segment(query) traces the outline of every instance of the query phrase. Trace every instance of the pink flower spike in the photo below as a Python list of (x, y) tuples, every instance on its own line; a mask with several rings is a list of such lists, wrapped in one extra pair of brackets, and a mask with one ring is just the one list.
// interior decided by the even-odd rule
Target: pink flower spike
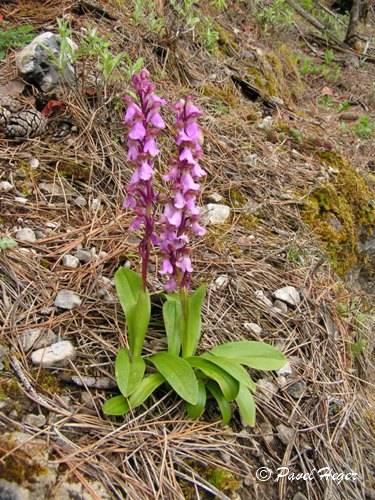
[(181, 192), (177, 192), (174, 197), (174, 207), (178, 209), (182, 209), (186, 205), (186, 201), (185, 198)]
[(138, 122), (135, 122), (131, 129), (129, 133), (129, 138), (133, 140), (139, 140), (144, 138), (146, 134), (146, 131), (144, 126), (142, 122), (136, 121)]
[(159, 129), (161, 129), (165, 128), (165, 124), (164, 121), (161, 116), (158, 112), (153, 112), (150, 120), (151, 124), (155, 127)]
[(173, 274), (173, 267), (169, 259), (164, 259), (162, 263), (162, 266), (160, 272), (162, 274)]
[(139, 168), (139, 178), (144, 181), (151, 179), (153, 172), (152, 166), (147, 162), (142, 162), (141, 166)]
[(193, 157), (191, 149), (188, 148), (188, 147), (184, 147), (182, 151), (179, 156), (179, 160), (182, 161), (187, 161), (190, 165), (194, 165), (196, 163)]
[(200, 186), (198, 185), (200, 184), (195, 183), (192, 177), (189, 173), (187, 173), (181, 176), (181, 183), (184, 194), (185, 193), (189, 191), (198, 191)]
[(185, 256), (182, 257), (177, 261), (176, 266), (181, 269), (184, 273), (191, 273), (193, 270), (190, 257), (189, 257), (185, 255)]
[(155, 139), (152, 137), (151, 137), (147, 139), (146, 140), (144, 144), (144, 152), (149, 154), (153, 157), (157, 156), (159, 153), (160, 152), (156, 145)]
[(133, 103), (131, 103), (127, 109), (124, 118), (124, 123), (128, 125), (132, 124), (132, 122), (135, 116), (142, 116), (142, 114), (141, 110), (137, 104)]

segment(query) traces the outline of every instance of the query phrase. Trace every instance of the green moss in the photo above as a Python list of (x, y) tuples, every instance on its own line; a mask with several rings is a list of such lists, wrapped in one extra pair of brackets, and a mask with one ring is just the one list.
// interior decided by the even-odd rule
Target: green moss
[[(12, 453), (0, 462), (0, 478), (4, 478), (8, 481), (18, 483), (16, 484), (21, 484), (25, 481), (37, 475), (48, 474), (48, 469), (33, 461), (31, 456), (21, 448)], [(3, 454), (16, 448), (19, 444), (13, 439), (7, 435), (0, 437), (0, 448)]]
[(334, 152), (326, 151), (316, 154), (318, 158), (336, 171), (329, 181), (323, 183), (308, 196), (302, 214), (304, 221), (310, 225), (321, 240), (335, 270), (342, 276), (361, 261), (359, 246), (359, 235), (364, 232), (368, 232), (375, 226), (375, 212), (371, 205), (374, 194), (362, 176), (347, 162)]
[(65, 178), (77, 181), (88, 181), (90, 176), (90, 169), (88, 166), (77, 163), (73, 161), (65, 160), (60, 162), (57, 167), (59, 175)]
[(46, 370), (36, 369), (32, 372), (35, 377), (39, 387), (43, 389), (47, 392), (55, 394), (57, 393), (61, 393), (61, 387), (59, 381), (57, 377)]
[(0, 399), (3, 400), (7, 398), (17, 399), (19, 396), (21, 392), (19, 385), (16, 379), (14, 378), (5, 378), (5, 377), (0, 379)]
[(214, 26), (215, 29), (218, 34), (218, 41), (219, 50), (225, 54), (225, 55), (232, 56), (234, 51), (237, 51), (239, 48), (234, 36), (231, 32), (223, 27), (217, 23), (215, 23)]
[(233, 85), (230, 83), (224, 85), (220, 87), (214, 85), (210, 83), (201, 87), (201, 91), (203, 95), (213, 98), (220, 103), (224, 103), (231, 108), (238, 106), (239, 102), (239, 98), (234, 89)]
[(251, 214), (242, 214), (239, 219), (238, 224), (242, 226), (243, 228), (248, 229), (254, 229), (258, 224), (258, 219), (255, 215)]

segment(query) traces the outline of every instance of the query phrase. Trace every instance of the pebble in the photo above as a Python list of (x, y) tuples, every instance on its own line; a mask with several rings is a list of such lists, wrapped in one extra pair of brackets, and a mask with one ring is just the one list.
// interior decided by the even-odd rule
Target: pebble
[(257, 388), (262, 394), (264, 400), (268, 402), (269, 401), (270, 401), (277, 392), (278, 391), (278, 387), (272, 382), (269, 379), (265, 378), (263, 379), (259, 379), (257, 382)]
[(25, 416), (24, 421), (25, 424), (40, 428), (42, 428), (46, 423), (46, 417), (42, 414), (37, 415), (35, 414), (29, 414)]
[(88, 250), (87, 250), (80, 249), (75, 252), (75, 256), (80, 262), (85, 263), (89, 263), (92, 259), (92, 253)]
[(216, 192), (212, 193), (206, 197), (211, 201), (215, 203), (218, 203), (224, 201), (224, 197), (220, 194)]
[(300, 492), (298, 492), (293, 496), (293, 500), (308, 500), (306, 496)]
[(42, 366), (43, 367), (47, 367), (54, 366), (58, 364), (61, 365), (74, 358), (76, 353), (73, 344), (69, 341), (61, 341), (56, 343), (55, 343), (48, 347), (36, 350), (31, 355), (31, 359), (33, 364)]
[(1, 181), (0, 184), (0, 191), (3, 192), (7, 192), (11, 191), (14, 187), (10, 182), (6, 181)]
[(266, 130), (271, 128), (273, 119), (271, 116), (266, 116), (261, 122), (256, 125), (256, 128), (263, 130)]
[(63, 196), (65, 193), (63, 189), (59, 185), (52, 183), (40, 183), (39, 185), (39, 189), (45, 193), (50, 195), (53, 196)]
[(81, 305), (81, 300), (79, 296), (79, 295), (72, 291), (68, 290), (60, 290), (57, 295), (54, 302), (55, 306), (58, 307), (62, 309), (70, 310)]
[(80, 263), (79, 259), (75, 256), (68, 254), (67, 254), (63, 256), (63, 263), (64, 267), (72, 269), (74, 269), (78, 267)]
[(15, 196), (14, 201), (21, 204), (26, 204), (28, 200), (26, 199), (28, 198), (22, 197), (16, 197)]
[(255, 335), (259, 335), (262, 333), (262, 329), (258, 324), (250, 322), (245, 322), (244, 324), (244, 328), (248, 331), (255, 334)]
[(94, 200), (93, 198), (91, 205), (91, 209), (92, 211), (96, 211), (100, 209), (101, 205), (101, 202), (99, 198), (95, 198)]
[(297, 400), (301, 398), (305, 392), (306, 388), (306, 382), (302, 380), (299, 380), (291, 385), (286, 389), (287, 393), (292, 397)]
[(213, 287), (214, 290), (221, 290), (225, 289), (228, 285), (230, 280), (228, 275), (220, 275), (215, 279)]
[(247, 164), (252, 167), (256, 167), (259, 158), (258, 155), (255, 153), (251, 153), (253, 154), (248, 155), (245, 161), (246, 161)]
[(255, 292), (255, 296), (262, 302), (266, 305), (271, 308), (273, 307), (272, 301), (265, 295), (263, 291), (259, 290), (258, 290), (256, 291)]
[(30, 500), (30, 495), (28, 490), (19, 485), (14, 482), (10, 482), (5, 479), (0, 479), (0, 499), (7, 500)]
[(281, 440), (284, 445), (288, 445), (294, 438), (295, 432), (294, 430), (288, 427), (283, 424), (279, 424), (276, 428), (277, 430), (279, 439)]
[(22, 242), (31, 243), (35, 243), (36, 241), (36, 237), (35, 233), (32, 229), (28, 228), (25, 228), (18, 230), (15, 235), (16, 239)]
[(40, 314), (43, 315), (50, 315), (54, 310), (54, 308), (49, 306), (45, 306), (40, 309)]
[(73, 375), (69, 380), (78, 386), (94, 387), (100, 389), (113, 389), (117, 387), (117, 385), (111, 378), (107, 377), (79, 376), (81, 377)]
[(209, 203), (203, 207), (202, 212), (202, 217), (205, 224), (211, 225), (222, 224), (226, 222), (230, 215), (231, 210), (229, 206), (221, 204)]
[(37, 158), (31, 158), (28, 163), (29, 163), (30, 168), (35, 169), (39, 168), (40, 162)]
[(277, 375), (280, 376), (284, 376), (286, 377), (292, 374), (292, 368), (290, 362), (287, 362), (283, 367), (276, 371)]
[(286, 286), (284, 287), (279, 289), (274, 292), (274, 298), (284, 302), (291, 306), (298, 306), (301, 301), (300, 295), (296, 288), (292, 286)]
[(81, 208), (85, 207), (87, 204), (87, 203), (86, 199), (82, 196), (79, 196), (74, 199), (75, 206), (76, 205)]
[(38, 239), (42, 239), (45, 237), (45, 233), (42, 230), (38, 229), (36, 231), (35, 229), (35, 234), (37, 239), (40, 240)]
[(278, 376), (276, 380), (277, 383), (280, 388), (283, 389), (287, 384), (287, 380), (285, 376)]
[(286, 303), (281, 301), (282, 300), (275, 300), (273, 304), (276, 311), (276, 312), (280, 312), (284, 314), (287, 314), (288, 312), (288, 308)]
[(45, 347), (52, 344), (52, 343), (56, 342), (57, 338), (56, 334), (51, 330), (49, 329), (46, 331), (41, 328), (35, 328), (22, 333), (19, 337), (19, 341), (24, 351), (28, 351), (32, 348), (36, 349)]

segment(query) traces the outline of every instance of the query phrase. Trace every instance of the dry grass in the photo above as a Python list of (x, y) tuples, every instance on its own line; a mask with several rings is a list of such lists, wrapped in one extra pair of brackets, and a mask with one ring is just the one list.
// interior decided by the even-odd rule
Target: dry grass
[[(204, 96), (200, 90), (216, 71), (218, 86), (231, 80), (221, 70), (232, 62), (229, 57), (218, 60), (184, 40), (167, 48), (168, 57), (161, 61), (155, 53), (156, 39), (133, 26), (125, 8), (116, 10), (117, 23), (100, 20), (100, 31), (112, 31), (114, 44), (135, 58), (141, 54), (155, 79), (159, 92), (172, 101), (191, 92), (205, 111), (203, 123), (206, 153), (203, 163), (208, 173), (202, 201), (212, 192), (219, 192), (233, 208), (231, 221), (227, 225), (210, 229), (205, 239), (197, 244), (195, 256), (195, 282), (212, 282), (218, 274), (228, 274), (231, 282), (223, 291), (210, 288), (205, 307), (202, 348), (208, 348), (220, 342), (242, 338), (262, 340), (278, 345), (292, 361), (294, 373), (289, 383), (302, 379), (307, 383), (306, 393), (295, 401), (283, 387), (269, 402), (257, 394), (257, 426), (242, 431), (237, 415), (231, 428), (222, 428), (212, 407), (202, 422), (186, 421), (182, 405), (169, 394), (160, 394), (147, 406), (122, 419), (104, 419), (100, 407), (109, 393), (95, 388), (79, 387), (63, 382), (72, 375), (113, 376), (113, 360), (118, 347), (126, 343), (123, 318), (112, 287), (107, 280), (126, 259), (137, 266), (137, 241), (127, 230), (131, 215), (122, 211), (123, 186), (131, 174), (121, 143), (121, 116), (115, 106), (127, 86), (123, 84), (111, 87), (105, 104), (91, 103), (78, 92), (64, 91), (65, 111), (55, 118), (56, 127), (63, 117), (77, 127), (77, 131), (61, 141), (49, 136), (15, 145), (0, 138), (0, 178), (11, 180), (20, 192), (28, 192), (27, 204), (16, 204), (14, 191), (1, 196), (2, 233), (12, 235), (16, 226), (28, 226), (45, 232), (37, 242), (0, 253), (2, 300), (0, 310), (0, 341), (11, 348), (9, 371), (4, 376), (17, 375), (22, 390), (36, 408), (53, 415), (43, 429), (25, 429), (48, 440), (51, 459), (60, 465), (59, 481), (78, 480), (97, 499), (87, 478), (99, 478), (115, 498), (160, 499), (204, 498), (204, 492), (225, 499), (231, 494), (218, 491), (207, 479), (206, 470), (223, 466), (243, 481), (240, 498), (290, 498), (301, 486), (310, 499), (362, 499), (366, 488), (374, 488), (370, 459), (374, 438), (370, 397), (373, 385), (365, 380), (370, 360), (354, 365), (349, 350), (354, 337), (351, 319), (338, 314), (335, 303), (352, 297), (328, 265), (310, 231), (301, 222), (300, 209), (304, 194), (314, 187), (326, 173), (310, 151), (295, 151), (289, 141), (257, 129), (249, 115), (261, 117), (262, 105), (248, 101), (233, 87), (237, 105), (223, 112), (216, 97)], [(73, 341), (79, 354), (68, 367), (53, 370), (60, 390), (42, 384), (43, 371), (35, 369), (18, 340), (20, 333), (36, 326), (53, 330), (62, 339)], [(304, 472), (328, 466), (337, 472), (357, 471), (362, 479), (358, 482), (311, 481), (303, 484), (290, 482), (257, 483), (254, 473), (259, 466), (271, 467), (289, 466), (291, 470)], [(297, 287), (304, 297), (299, 307), (284, 314), (272, 312), (254, 295), (257, 289), (269, 294), (286, 283)], [(79, 246), (95, 248), (100, 257), (74, 271), (62, 267), (62, 257)], [(75, 290), (83, 300), (81, 308), (62, 313), (52, 306), (58, 289)], [(281, 109), (275, 119), (287, 121), (292, 116), (296, 127), (321, 135), (325, 125), (314, 125), (312, 120)], [(274, 432), (280, 423), (295, 431), (287, 447), (280, 442)], [(157, 322), (148, 337), (147, 352), (164, 343)], [(15, 418), (0, 412), (0, 425), (5, 429), (26, 427)], [(245, 321), (259, 323), (264, 331), (258, 339), (244, 328)], [(41, 182), (54, 183), (61, 191), (57, 197), (40, 190)], [(21, 21), (39, 23), (39, 12), (30, 11)], [(37, 158), (41, 164), (35, 171), (24, 166), (29, 158)], [(154, 290), (160, 289), (160, 280), (154, 271), (149, 279)], [(73, 203), (75, 196), (84, 196), (88, 202), (82, 209)], [(82, 18), (70, 13), (74, 29), (85, 23)], [(48, 23), (62, 11), (51, 3)], [(12, 57), (1, 76), (4, 81), (11, 73)], [(20, 16), (21, 2), (11, 10), (13, 16)], [(250, 217), (245, 205), (250, 200), (255, 211)], [(251, 44), (245, 35), (241, 47), (245, 50)], [(101, 207), (93, 209), (93, 199), (99, 198)], [(164, 152), (160, 168), (165, 168), (167, 156)], [(189, 87), (198, 74), (199, 85)], [(76, 2), (64, 5), (65, 13)], [(248, 157), (257, 154), (256, 165)], [(295, 260), (290, 258), (291, 251), (297, 252)], [(103, 299), (103, 287), (109, 292)], [(45, 225), (54, 222), (54, 229)]]

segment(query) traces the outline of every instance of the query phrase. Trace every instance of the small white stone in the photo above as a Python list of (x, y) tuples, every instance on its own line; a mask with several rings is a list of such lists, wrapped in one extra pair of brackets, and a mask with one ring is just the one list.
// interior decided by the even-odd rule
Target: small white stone
[(252, 154), (248, 155), (246, 159), (246, 163), (250, 166), (252, 167), (256, 167), (258, 160), (259, 156), (255, 153)]
[(28, 163), (29, 163), (30, 168), (35, 169), (37, 169), (39, 166), (40, 162), (37, 158), (34, 158), (30, 159)]
[(258, 324), (250, 322), (245, 322), (244, 324), (244, 328), (248, 331), (255, 334), (255, 335), (259, 335), (262, 333), (262, 329)]
[(35, 243), (36, 241), (36, 237), (35, 233), (32, 229), (28, 228), (25, 228), (18, 230), (15, 235), (16, 239), (22, 242), (31, 243)]
[(271, 128), (273, 119), (272, 118), (271, 116), (266, 116), (261, 122), (256, 125), (257, 128), (262, 130), (266, 130)]
[(47, 228), (54, 229), (58, 228), (60, 224), (57, 222), (48, 221), (50, 222), (46, 222), (45, 225)]
[(22, 197), (15, 197), (14, 200), (16, 203), (25, 204), (26, 204), (28, 200), (26, 199), (28, 198)]
[(255, 291), (255, 296), (262, 302), (269, 307), (273, 307), (272, 301), (265, 295), (263, 291), (259, 290)]
[(259, 379), (257, 383), (257, 389), (262, 393), (263, 397), (264, 400), (269, 401), (270, 401), (277, 392), (278, 388), (274, 383), (267, 379)]
[(0, 184), (0, 191), (3, 192), (7, 192), (11, 191), (14, 187), (10, 182), (6, 181), (1, 181)]
[(87, 250), (80, 249), (76, 251), (75, 256), (79, 261), (83, 263), (87, 263), (91, 261), (92, 257), (91, 251)]
[(39, 186), (40, 190), (47, 194), (51, 195), (52, 196), (62, 196), (68, 193), (64, 193), (64, 191), (61, 187), (60, 185), (52, 183), (40, 183)]
[(275, 300), (273, 306), (274, 304), (274, 310), (275, 308), (276, 312), (280, 312), (284, 314), (287, 314), (288, 312), (288, 308), (286, 303), (282, 301), (278, 300)]
[(298, 306), (301, 301), (300, 295), (296, 288), (292, 286), (286, 286), (284, 287), (279, 289), (274, 292), (274, 296), (275, 298), (284, 302), (292, 306)]
[(32, 347), (35, 349), (45, 347), (52, 344), (52, 343), (56, 342), (57, 338), (56, 334), (51, 330), (49, 329), (46, 331), (41, 328), (35, 328), (22, 333), (19, 337), (19, 340), (22, 347), (25, 351), (29, 351)]
[(215, 279), (213, 288), (216, 290), (221, 290), (225, 289), (228, 285), (230, 280), (228, 275), (220, 275)]
[(202, 218), (204, 223), (214, 225), (218, 224), (222, 224), (226, 222), (230, 215), (231, 210), (229, 206), (221, 204), (209, 203), (203, 207), (202, 212)]
[(81, 208), (85, 207), (87, 204), (87, 203), (86, 199), (82, 196), (78, 196), (78, 197), (74, 199), (74, 204)]
[(29, 414), (27, 415), (26, 415), (24, 420), (25, 424), (36, 427), (41, 428), (46, 424), (46, 417), (42, 414), (37, 415), (35, 414)]
[(219, 203), (223, 201), (224, 199), (224, 197), (220, 194), (216, 192), (215, 192), (208, 195), (208, 199), (213, 202), (215, 203)]
[(99, 198), (96, 198), (92, 200), (91, 207), (92, 211), (96, 211), (100, 208), (101, 204), (101, 202)]
[(284, 376), (286, 377), (292, 374), (292, 368), (290, 362), (287, 362), (283, 367), (276, 371), (277, 375), (280, 376)]
[(55, 343), (48, 347), (39, 349), (35, 351), (31, 354), (31, 359), (33, 364), (42, 366), (43, 367), (48, 367), (53, 366), (58, 364), (60, 365), (65, 363), (75, 357), (75, 349), (73, 345), (70, 341), (61, 341), (56, 343)]
[(98, 258), (101, 259), (105, 259), (107, 257), (108, 253), (104, 251), (100, 251), (98, 255)]
[(282, 389), (287, 385), (287, 380), (285, 376), (278, 376), (276, 380), (279, 387)]
[(79, 295), (72, 291), (68, 290), (60, 290), (57, 295), (54, 302), (55, 306), (56, 306), (63, 309), (70, 310), (81, 305), (81, 300), (79, 296)]
[(67, 254), (63, 256), (63, 263), (64, 267), (68, 268), (73, 269), (77, 268), (79, 266), (80, 262), (78, 258), (72, 255), (68, 254)]
[(278, 436), (284, 445), (288, 445), (293, 439), (295, 435), (295, 431), (291, 428), (288, 427), (283, 424), (279, 424), (276, 428), (278, 432)]

